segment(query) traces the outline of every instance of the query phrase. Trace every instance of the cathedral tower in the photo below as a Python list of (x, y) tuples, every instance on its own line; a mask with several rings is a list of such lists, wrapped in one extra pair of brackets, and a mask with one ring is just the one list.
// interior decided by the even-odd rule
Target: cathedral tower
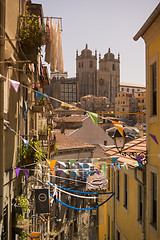
[(97, 96), (97, 51), (95, 51), (95, 55), (92, 55), (92, 51), (88, 49), (88, 45), (86, 43), (86, 48), (82, 50), (80, 55), (78, 57), (78, 50), (76, 53), (76, 69), (77, 87), (77, 98), (79, 101), (81, 97), (88, 95), (92, 95)]
[(115, 103), (115, 98), (120, 89), (120, 57), (118, 53), (118, 59), (115, 58), (114, 54), (110, 52), (110, 48), (108, 49), (108, 53), (105, 54), (103, 59), (101, 59), (101, 55), (99, 55), (99, 69), (97, 73), (97, 86), (98, 96), (104, 96), (108, 98), (109, 102)]

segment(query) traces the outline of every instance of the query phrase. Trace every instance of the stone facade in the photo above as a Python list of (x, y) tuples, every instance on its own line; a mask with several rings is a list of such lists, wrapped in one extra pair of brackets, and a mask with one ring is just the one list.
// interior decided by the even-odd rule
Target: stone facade
[(136, 93), (137, 92), (145, 91), (146, 89), (147, 88), (143, 85), (138, 84), (128, 83), (121, 82), (120, 85), (120, 92), (127, 92), (132, 93), (135, 97), (137, 96)]
[(108, 98), (110, 102), (114, 103), (115, 101), (115, 96), (116, 98), (118, 91), (119, 93), (120, 77), (120, 58), (118, 54), (118, 59), (115, 58), (114, 54), (110, 52), (110, 48), (109, 47), (108, 53), (105, 54), (103, 59), (102, 60), (100, 55), (99, 58), (99, 69), (97, 72), (97, 78), (98, 92), (98, 96), (104, 96)]
[(82, 50), (80, 55), (78, 55), (78, 50), (76, 53), (76, 75), (78, 88), (77, 95), (78, 99), (80, 100), (81, 97), (91, 94), (97, 96), (97, 53), (95, 50), (95, 55), (92, 55), (92, 51), (88, 49), (88, 45), (86, 43), (86, 48)]
[(124, 92), (120, 92), (115, 99), (115, 116), (120, 119), (120, 120), (125, 122), (129, 125), (134, 125), (136, 123), (137, 119), (137, 118), (136, 114), (130, 114), (133, 113), (137, 113), (138, 111), (138, 99), (137, 99), (130, 93)]

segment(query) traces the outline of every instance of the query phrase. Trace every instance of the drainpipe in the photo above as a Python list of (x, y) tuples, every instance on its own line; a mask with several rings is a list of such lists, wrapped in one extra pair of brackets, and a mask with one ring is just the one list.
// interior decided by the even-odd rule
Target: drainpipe
[[(0, 78), (0, 152), (1, 154), (0, 159), (1, 157), (0, 166), (0, 240), (1, 238), (2, 233), (3, 215), (3, 183), (4, 165), (4, 79), (2, 78)], [(0, 61), (4, 61), (5, 51), (4, 46), (5, 48), (5, 30), (4, 32), (5, 25), (5, 0), (1, 0), (0, 3)], [(0, 75), (1, 73), (4, 77), (4, 63), (0, 64)]]

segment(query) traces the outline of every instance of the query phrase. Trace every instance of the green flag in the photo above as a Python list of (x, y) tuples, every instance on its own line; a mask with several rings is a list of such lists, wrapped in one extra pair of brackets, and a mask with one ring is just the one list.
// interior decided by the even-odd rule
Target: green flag
[(70, 167), (71, 167), (73, 163), (77, 161), (77, 159), (71, 159), (70, 162)]
[(92, 120), (95, 124), (97, 127), (98, 123), (98, 114), (87, 111), (87, 112)]

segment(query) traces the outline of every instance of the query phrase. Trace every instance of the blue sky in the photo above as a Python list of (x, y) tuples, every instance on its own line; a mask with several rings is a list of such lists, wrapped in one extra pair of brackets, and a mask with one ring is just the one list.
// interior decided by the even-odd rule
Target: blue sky
[(68, 72), (69, 77), (76, 77), (76, 50), (78, 50), (80, 55), (81, 50), (85, 48), (86, 43), (88, 44), (88, 48), (94, 53), (96, 48), (98, 54), (101, 53), (102, 58), (110, 47), (112, 53), (114, 53), (116, 58), (120, 53), (120, 81), (124, 82), (141, 84), (145, 85), (145, 45), (143, 40), (141, 38), (136, 42), (132, 39), (159, 3), (159, 0), (80, 0), (82, 1), (74, 0), (32, 0), (33, 3), (41, 3), (43, 7), (44, 16), (62, 17), (63, 25), (62, 40), (64, 63), (64, 71)]

